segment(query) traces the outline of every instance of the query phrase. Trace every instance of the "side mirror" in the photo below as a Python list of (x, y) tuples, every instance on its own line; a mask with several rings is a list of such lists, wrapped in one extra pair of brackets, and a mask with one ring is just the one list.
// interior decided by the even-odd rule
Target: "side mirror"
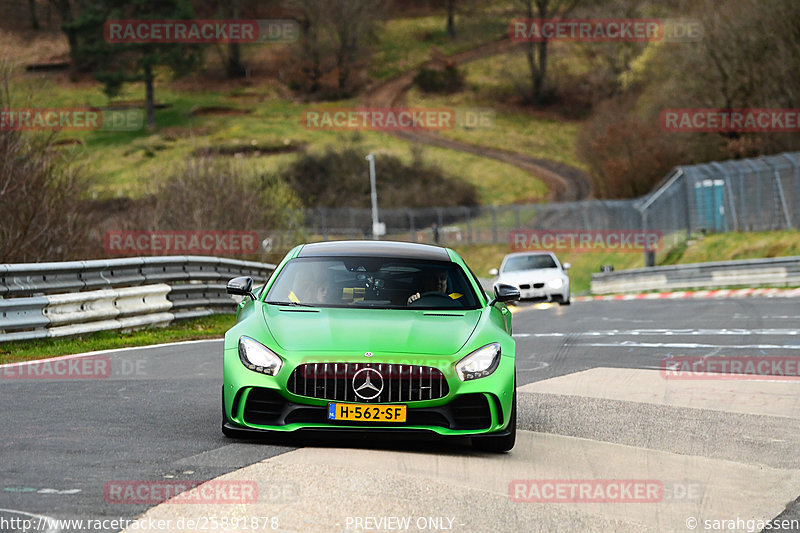
[(499, 272), (497, 268), (493, 268), (489, 270), (489, 274), (492, 276), (498, 276)]
[(252, 291), (253, 285), (253, 279), (250, 277), (245, 276), (232, 279), (227, 283), (226, 289), (228, 294), (236, 295), (247, 296), (255, 300), (256, 298)]
[(562, 264), (563, 271), (564, 270), (568, 270), (571, 268), (571, 264), (568, 262), (566, 262)]
[(489, 305), (493, 305), (497, 302), (510, 302), (519, 300), (521, 296), (519, 288), (515, 286), (501, 283), (496, 285), (494, 289), (495, 294), (495, 298), (491, 301)]

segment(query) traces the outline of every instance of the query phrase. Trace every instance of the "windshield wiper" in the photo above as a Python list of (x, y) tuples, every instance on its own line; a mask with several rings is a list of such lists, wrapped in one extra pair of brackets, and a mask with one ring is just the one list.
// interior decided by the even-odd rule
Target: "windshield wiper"
[(291, 306), (310, 307), (317, 307), (317, 306), (310, 304), (288, 301), (267, 301), (264, 303), (275, 305)]

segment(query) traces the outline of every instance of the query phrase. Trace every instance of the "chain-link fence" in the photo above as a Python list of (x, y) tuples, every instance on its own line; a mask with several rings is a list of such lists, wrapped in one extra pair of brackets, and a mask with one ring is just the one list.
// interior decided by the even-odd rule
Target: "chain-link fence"
[(643, 214), (643, 224), (650, 229), (696, 232), (758, 231), (796, 228), (800, 227), (800, 153), (785, 153), (761, 158), (708, 163), (700, 165), (677, 167), (656, 191), (641, 200), (637, 206)]
[[(658, 230), (665, 234), (680, 232), (706, 232), (751, 231), (796, 228), (800, 227), (800, 153), (786, 153), (774, 156), (676, 167), (651, 194), (635, 200), (594, 200), (575, 202), (493, 206), (399, 209), (380, 209), (379, 217), (386, 227), (386, 238), (416, 242), (435, 242), (449, 244), (508, 243), (510, 232), (520, 229)], [(323, 239), (372, 238), (372, 211), (368, 208), (317, 208), (305, 210), (305, 229), (309, 236)]]

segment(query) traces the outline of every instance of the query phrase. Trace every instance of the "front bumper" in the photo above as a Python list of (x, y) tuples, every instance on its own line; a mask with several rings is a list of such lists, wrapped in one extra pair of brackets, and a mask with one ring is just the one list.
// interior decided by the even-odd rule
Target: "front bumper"
[[(407, 421), (402, 423), (335, 421), (327, 420), (327, 404), (334, 400), (297, 395), (291, 392), (287, 382), (296, 365), (285, 364), (277, 376), (266, 376), (250, 371), (241, 364), (235, 350), (225, 350), (225, 377), (223, 403), (225, 422), (230, 429), (258, 432), (293, 433), (301, 430), (348, 432), (382, 431), (422, 432), (442, 436), (463, 436), (498, 435), (507, 430), (512, 407), (514, 380), (514, 356), (503, 355), (497, 369), (490, 376), (464, 382), (457, 377), (452, 363), (437, 365), (447, 381), (447, 394), (438, 399), (419, 401), (381, 402), (381, 404), (407, 405)], [(375, 357), (374, 364), (392, 364), (392, 356)], [(339, 403), (375, 403), (371, 402), (359, 402), (335, 400)]]
[(521, 299), (528, 300), (551, 301), (562, 299), (566, 299), (565, 294), (562, 290), (554, 291), (544, 288), (539, 289), (534, 289), (520, 290), (520, 295)]

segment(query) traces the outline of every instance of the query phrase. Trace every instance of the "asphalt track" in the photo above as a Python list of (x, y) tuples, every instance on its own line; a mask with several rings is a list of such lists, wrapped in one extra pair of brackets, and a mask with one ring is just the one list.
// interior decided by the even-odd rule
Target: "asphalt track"
[[(110, 352), (111, 375), (85, 380), (0, 379), (0, 531), (18, 531), (21, 518), (31, 518), (34, 530), (45, 531), (37, 517), (84, 520), (147, 517), (208, 516), (234, 513), (278, 517), (279, 531), (394, 531), (396, 523), (363, 521), (367, 518), (411, 518), (410, 530), (497, 531), (691, 531), (686, 519), (800, 518), (800, 396), (797, 382), (741, 381), (670, 382), (659, 375), (660, 361), (669, 356), (731, 357), (744, 356), (800, 358), (800, 306), (797, 299), (731, 298), (711, 300), (577, 302), (571, 306), (526, 306), (514, 316), (518, 363), (520, 435), (514, 451), (501, 456), (474, 453), (466, 443), (368, 442), (364, 440), (251, 442), (224, 439), (219, 430), (220, 340)], [(109, 503), (103, 489), (107, 483), (125, 480), (207, 480), (228, 474), (233, 479), (258, 480), (259, 500), (252, 508)], [(509, 483), (516, 479), (659, 479), (671, 496), (656, 503), (518, 503), (509, 499)], [(116, 531), (118, 527), (84, 529), (61, 527), (65, 531)], [(748, 531), (745, 521), (718, 531)], [(707, 531), (702, 522), (694, 531)]]

